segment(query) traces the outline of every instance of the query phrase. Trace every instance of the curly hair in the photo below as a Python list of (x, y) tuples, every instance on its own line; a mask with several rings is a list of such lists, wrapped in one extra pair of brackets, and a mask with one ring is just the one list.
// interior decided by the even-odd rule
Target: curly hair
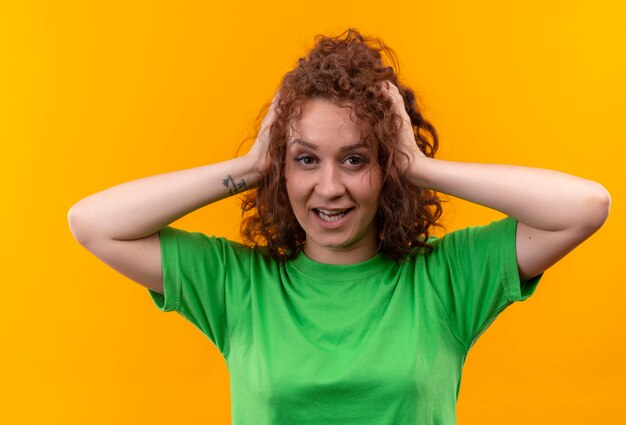
[[(287, 193), (284, 166), (290, 125), (301, 116), (304, 103), (313, 98), (321, 98), (335, 102), (350, 104), (358, 120), (369, 125), (370, 130), (363, 140), (375, 155), (375, 159), (383, 171), (383, 180), (376, 220), (380, 252), (395, 261), (402, 261), (415, 248), (424, 248), (429, 254), (433, 248), (428, 242), (430, 226), (444, 227), (436, 222), (442, 214), (441, 200), (434, 191), (416, 186), (410, 182), (393, 160), (399, 153), (396, 141), (402, 121), (392, 110), (392, 100), (387, 97), (380, 86), (386, 79), (398, 87), (413, 129), (417, 147), (427, 156), (433, 159), (438, 147), (438, 135), (433, 125), (424, 119), (417, 105), (414, 92), (399, 82), (397, 75), (395, 52), (380, 40), (365, 37), (352, 27), (336, 37), (316, 35), (314, 46), (307, 56), (299, 59), (296, 67), (285, 75), (280, 85), (274, 120), (269, 129), (269, 154), (271, 165), (255, 187), (243, 195), (241, 233), (244, 244), (254, 247), (261, 247), (278, 262), (284, 262), (295, 258), (303, 248), (307, 236), (294, 215)], [(381, 51), (391, 59), (393, 67), (385, 65), (382, 60)], [(269, 109), (267, 104), (256, 121)]]

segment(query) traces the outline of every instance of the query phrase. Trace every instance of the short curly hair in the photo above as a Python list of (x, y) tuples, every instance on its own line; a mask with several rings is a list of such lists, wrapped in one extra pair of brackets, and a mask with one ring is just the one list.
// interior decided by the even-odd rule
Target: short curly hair
[[(381, 85), (386, 79), (396, 85), (404, 100), (405, 109), (411, 121), (417, 146), (426, 156), (433, 158), (438, 148), (438, 135), (433, 125), (424, 119), (417, 105), (414, 92), (399, 82), (395, 71), (396, 63), (395, 52), (380, 40), (367, 38), (352, 27), (335, 37), (316, 35), (314, 46), (307, 56), (299, 59), (296, 67), (285, 75), (280, 85), (275, 116), (269, 131), (269, 154), (272, 164), (253, 189), (243, 194), (241, 233), (243, 242), (252, 247), (260, 247), (278, 262), (284, 262), (295, 258), (303, 248), (307, 236), (294, 215), (287, 193), (284, 166), (290, 125), (301, 116), (303, 105), (313, 97), (351, 105), (358, 120), (369, 125), (370, 131), (363, 140), (376, 155), (376, 159), (383, 171), (383, 180), (376, 220), (380, 252), (395, 261), (402, 261), (412, 250), (422, 247), (429, 253), (434, 248), (428, 243), (430, 226), (444, 227), (436, 221), (442, 216), (441, 200), (434, 191), (417, 187), (408, 180), (402, 171), (397, 168), (394, 158), (398, 153), (396, 141), (402, 118), (392, 111), (392, 102), (382, 91)], [(381, 51), (387, 54), (394, 67), (386, 66), (382, 60)], [(269, 108), (267, 104), (257, 119), (257, 123)]]

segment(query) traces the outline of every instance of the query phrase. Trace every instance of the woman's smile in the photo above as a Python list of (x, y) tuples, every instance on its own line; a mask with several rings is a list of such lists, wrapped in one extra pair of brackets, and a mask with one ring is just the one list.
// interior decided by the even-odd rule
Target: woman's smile
[(321, 226), (327, 229), (335, 229), (343, 225), (350, 218), (350, 214), (355, 208), (349, 208), (347, 209), (328, 210), (326, 209), (311, 209), (314, 215), (319, 218), (319, 222)]

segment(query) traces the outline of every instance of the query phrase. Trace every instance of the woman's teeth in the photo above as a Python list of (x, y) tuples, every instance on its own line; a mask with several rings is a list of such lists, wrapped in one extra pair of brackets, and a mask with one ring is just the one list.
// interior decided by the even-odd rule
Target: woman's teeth
[(348, 212), (350, 209), (341, 210), (337, 211), (338, 210), (332, 211), (319, 209), (315, 209), (315, 211), (318, 215), (319, 217), (325, 221), (332, 222), (337, 221), (344, 217)]

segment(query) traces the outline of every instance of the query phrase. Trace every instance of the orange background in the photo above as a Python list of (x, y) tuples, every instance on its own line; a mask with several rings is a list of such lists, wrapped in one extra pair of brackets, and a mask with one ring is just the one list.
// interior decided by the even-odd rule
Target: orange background
[[(625, 214), (621, 206), (625, 183), (626, 22), (625, 6), (616, 1), (436, 2), (342, 2), (325, 0), (305, 4), (289, 1), (243, 1), (213, 5), (206, 1), (111, 1), (98, 3), (79, 1), (9, 1), (0, 3), (0, 126), (3, 236), (2, 325), (0, 424), (230, 424), (229, 372), (218, 350), (195, 328), (178, 315), (158, 312), (144, 289), (94, 257), (73, 239), (67, 221), (68, 208), (84, 197), (126, 181), (233, 158), (241, 141), (252, 132), (254, 119), (263, 104), (270, 101), (281, 78), (312, 45), (314, 34), (336, 34), (351, 26), (383, 40), (398, 53), (401, 79), (415, 89), (442, 140), (438, 158), (466, 162), (503, 163), (553, 169), (600, 182), (612, 194), (612, 211), (604, 227), (547, 272), (533, 297), (506, 310), (471, 350), (464, 371), (458, 407), (458, 424), (569, 424), (616, 423), (623, 418), (626, 346), (624, 255)], [(240, 216), (236, 199), (229, 199), (193, 212), (173, 226), (237, 239)], [(500, 212), (454, 198), (445, 206), (448, 231), (501, 218)]]

